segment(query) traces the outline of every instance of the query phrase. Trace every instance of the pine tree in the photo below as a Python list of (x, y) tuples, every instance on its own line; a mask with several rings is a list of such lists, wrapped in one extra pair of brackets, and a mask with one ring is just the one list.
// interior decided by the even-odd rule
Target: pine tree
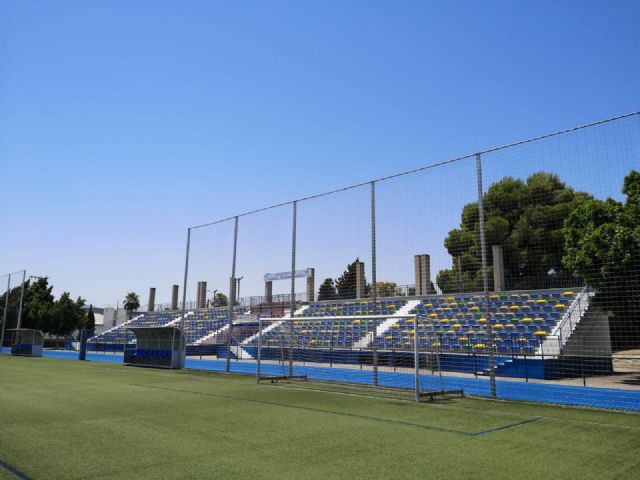
[(331, 278), (326, 278), (320, 286), (318, 293), (318, 301), (331, 300), (335, 299), (337, 294), (333, 279)]

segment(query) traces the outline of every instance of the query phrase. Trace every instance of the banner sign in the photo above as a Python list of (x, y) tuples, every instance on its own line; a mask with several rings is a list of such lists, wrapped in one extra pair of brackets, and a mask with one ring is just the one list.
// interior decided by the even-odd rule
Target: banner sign
[[(268, 273), (264, 275), (264, 281), (266, 282), (291, 279), (291, 270), (286, 272), (272, 273)], [(308, 277), (312, 275), (312, 270), (313, 269), (309, 268), (305, 270), (297, 270), (293, 273), (295, 273), (295, 278), (304, 278)]]

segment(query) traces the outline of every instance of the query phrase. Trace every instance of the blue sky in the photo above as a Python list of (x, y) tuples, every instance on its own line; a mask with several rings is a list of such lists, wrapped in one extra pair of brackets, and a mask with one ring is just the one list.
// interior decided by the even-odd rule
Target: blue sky
[[(640, 109), (640, 1), (529, 1), (316, 2), (114, 1), (0, 2), (0, 232), (0, 272), (27, 268), (30, 274), (50, 276), (58, 294), (66, 290), (97, 305), (114, 304), (132, 289), (146, 299), (148, 286), (157, 286), (159, 301), (169, 300), (171, 283), (182, 283), (185, 227), (408, 169), (504, 143)], [(397, 192), (380, 186), (380, 280), (412, 282), (408, 260), (415, 253), (433, 253), (436, 266), (447, 266), (441, 237), (459, 223), (459, 206), (474, 199), (465, 164), (434, 175), (398, 181)], [(504, 174), (525, 175), (554, 159), (566, 182), (606, 195), (618, 192), (623, 172), (638, 163), (637, 144), (627, 139), (638, 132), (638, 123), (609, 128), (606, 140), (580, 137), (561, 147), (527, 147), (518, 155), (487, 167), (487, 182)], [(315, 266), (319, 276), (339, 275), (347, 261), (368, 251), (367, 190), (300, 206), (301, 268)], [(282, 210), (241, 223), (238, 275), (245, 275), (242, 294), (261, 294), (264, 271), (288, 270), (290, 212)], [(230, 272), (230, 225), (194, 235), (194, 265), (187, 297), (194, 297), (196, 280), (208, 280), (211, 288), (227, 289)], [(609, 163), (605, 182), (597, 172), (604, 159)]]

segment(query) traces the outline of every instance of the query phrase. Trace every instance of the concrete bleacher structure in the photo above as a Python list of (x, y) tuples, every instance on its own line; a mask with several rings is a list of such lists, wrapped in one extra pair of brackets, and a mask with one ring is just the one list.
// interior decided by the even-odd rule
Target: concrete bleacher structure
[[(487, 300), (483, 294), (447, 295), (432, 295), (409, 299), (382, 299), (376, 305), (367, 301), (318, 302), (310, 304), (304, 312), (305, 318), (291, 322), (270, 323), (262, 332), (262, 346), (276, 350), (289, 342), (289, 337), (293, 335), (294, 348), (303, 349), (309, 358), (316, 349), (320, 358), (326, 359), (326, 348), (337, 352), (330, 357), (333, 363), (361, 361), (357, 354), (366, 355), (375, 349), (381, 364), (394, 365), (413, 351), (416, 319), (420, 349), (440, 355), (442, 370), (481, 374), (488, 373), (489, 345), (494, 344), (494, 367), (497, 375), (538, 378), (560, 377), (570, 375), (571, 368), (563, 365), (567, 360), (564, 349), (571, 344), (571, 337), (583, 318), (589, 311), (589, 299), (594, 293), (585, 288), (573, 290), (552, 289), (490, 293)], [(583, 352), (580, 362), (593, 364), (599, 375), (611, 372), (611, 359), (604, 356), (592, 359), (589, 352)], [(357, 319), (358, 315), (390, 315), (385, 319)], [(256, 343), (256, 337), (248, 339), (246, 350), (251, 352)], [(403, 317), (408, 313), (415, 314), (415, 318)], [(316, 322), (308, 317), (323, 317)]]
[[(89, 339), (89, 344), (100, 345), (120, 345), (129, 344), (135, 342), (135, 336), (127, 329), (133, 327), (155, 327), (178, 326), (183, 312), (176, 310), (165, 310), (163, 311), (145, 312), (120, 325)], [(184, 320), (184, 335), (187, 345), (198, 345), (207, 338), (223, 329), (228, 327), (230, 313), (228, 307), (214, 307), (210, 308), (190, 310), (186, 312)], [(238, 314), (245, 313), (246, 309), (242, 307), (236, 307), (234, 311)]]
[[(488, 374), (489, 345), (494, 344), (494, 369), (497, 375), (547, 378), (566, 375), (567, 368), (560, 365), (572, 345), (572, 336), (589, 310), (589, 299), (594, 293), (585, 288), (572, 290), (553, 289), (491, 293), (487, 300), (483, 294), (441, 295), (432, 294), (417, 297), (385, 298), (375, 303), (368, 300), (352, 300), (313, 302), (302, 306), (291, 316), (266, 322), (260, 335), (262, 346), (276, 355), (283, 345), (293, 344), (312, 360), (315, 351), (321, 363), (327, 359), (327, 350), (332, 350), (331, 363), (368, 362), (372, 351), (376, 351), (380, 365), (394, 366), (412, 354), (416, 329), (420, 348), (425, 352), (438, 353), (442, 370), (479, 374)], [(184, 317), (184, 333), (188, 354), (226, 356), (230, 313), (228, 306), (189, 310)], [(121, 325), (90, 339), (90, 343), (124, 345), (134, 342), (133, 336), (126, 328), (145, 326), (177, 326), (181, 318), (181, 311), (146, 312)], [(258, 336), (258, 320), (246, 307), (237, 307), (230, 355), (237, 358), (255, 359)], [(595, 365), (602, 375), (610, 370), (611, 358), (604, 355), (593, 363), (589, 351), (579, 355)], [(374, 315), (383, 316), (379, 318), (360, 318)], [(579, 334), (585, 335), (584, 327)]]

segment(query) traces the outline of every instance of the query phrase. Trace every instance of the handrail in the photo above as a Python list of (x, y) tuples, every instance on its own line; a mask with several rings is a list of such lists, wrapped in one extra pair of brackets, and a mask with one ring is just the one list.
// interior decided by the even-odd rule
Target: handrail
[(587, 292), (588, 288), (589, 287), (585, 286), (578, 295), (578, 296), (564, 316), (552, 333), (552, 336), (556, 332), (561, 332), (562, 328), (570, 318), (574, 310), (579, 306), (582, 299)]

